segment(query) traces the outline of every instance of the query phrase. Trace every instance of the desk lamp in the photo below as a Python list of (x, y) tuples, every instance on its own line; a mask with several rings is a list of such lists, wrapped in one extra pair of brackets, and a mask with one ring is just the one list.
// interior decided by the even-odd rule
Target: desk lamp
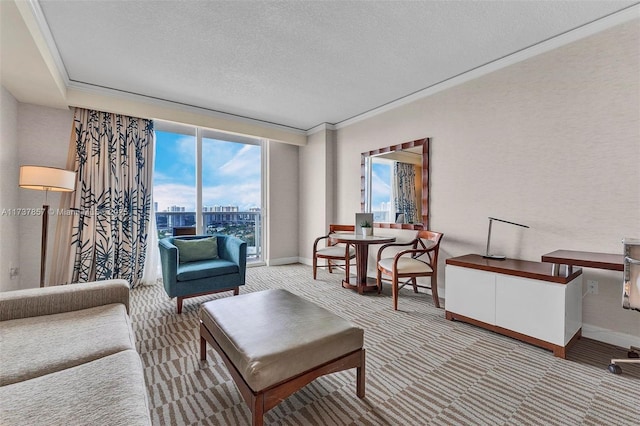
[(490, 241), (491, 237), (492, 223), (494, 220), (497, 221), (526, 228), (529, 228), (529, 226), (524, 225), (492, 217), (489, 217), (489, 223), (487, 241), (486, 250), (486, 254), (482, 257), (486, 258), (498, 260), (503, 260), (507, 259), (505, 255), (500, 255), (490, 254)]

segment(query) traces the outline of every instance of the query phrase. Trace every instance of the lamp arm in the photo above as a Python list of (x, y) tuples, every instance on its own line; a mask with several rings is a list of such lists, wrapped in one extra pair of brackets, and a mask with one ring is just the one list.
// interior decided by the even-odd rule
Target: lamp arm
[(492, 255), (490, 252), (490, 243), (491, 237), (492, 223), (494, 220), (505, 223), (522, 227), (529, 228), (529, 226), (496, 218), (492, 217), (488, 217), (489, 219), (489, 225), (488, 229), (486, 249), (486, 254), (482, 257), (492, 259), (503, 260), (507, 257), (503, 255)]

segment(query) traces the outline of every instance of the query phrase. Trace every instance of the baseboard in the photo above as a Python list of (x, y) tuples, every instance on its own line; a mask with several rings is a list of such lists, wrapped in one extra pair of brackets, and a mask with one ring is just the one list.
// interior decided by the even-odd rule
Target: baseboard
[(633, 346), (640, 347), (640, 338), (636, 336), (607, 329), (583, 323), (582, 328), (582, 336), (594, 340), (614, 345), (619, 347), (626, 348)]
[(297, 257), (289, 257), (285, 258), (271, 259), (267, 261), (267, 265), (270, 266), (275, 266), (291, 264), (299, 263), (299, 258)]
[(313, 264), (313, 259), (310, 258), (298, 257), (298, 261), (297, 262), (302, 264), (312, 266)]

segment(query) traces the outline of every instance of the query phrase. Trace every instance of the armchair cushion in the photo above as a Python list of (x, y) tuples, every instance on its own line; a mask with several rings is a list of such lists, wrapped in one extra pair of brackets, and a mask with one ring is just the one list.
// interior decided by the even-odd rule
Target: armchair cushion
[[(425, 273), (432, 272), (431, 266), (426, 263), (419, 260), (408, 257), (401, 257), (398, 261), (397, 265), (397, 269), (398, 273), (402, 274), (413, 273)], [(394, 258), (383, 258), (377, 263), (386, 270), (391, 271), (393, 267)]]
[(178, 249), (178, 253), (179, 263), (185, 263), (204, 260), (217, 259), (218, 257), (217, 237), (209, 237), (205, 238), (184, 240), (176, 239), (172, 242)]
[[(345, 244), (340, 244), (336, 245), (330, 246), (318, 249), (316, 252), (317, 255), (324, 256), (339, 257), (343, 258), (345, 255)], [(349, 255), (351, 256), (355, 255), (355, 250), (351, 245), (349, 248)]]
[(213, 259), (211, 260), (204, 260), (180, 264), (177, 269), (176, 281), (188, 281), (231, 274), (235, 274), (239, 273), (239, 269), (238, 265), (230, 261), (223, 259)]

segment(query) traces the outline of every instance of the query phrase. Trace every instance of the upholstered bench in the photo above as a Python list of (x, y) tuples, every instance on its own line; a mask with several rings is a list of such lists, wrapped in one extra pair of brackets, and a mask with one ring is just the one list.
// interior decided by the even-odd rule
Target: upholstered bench
[(365, 351), (363, 347), (363, 330), (327, 310), (284, 290), (274, 289), (241, 295), (232, 298), (218, 299), (203, 304), (200, 310), (200, 360), (206, 360), (206, 346), (207, 342), (220, 354), (252, 414), (252, 425), (263, 425), (263, 414), (292, 394), (320, 376), (356, 367), (356, 395), (362, 399), (365, 394)]

